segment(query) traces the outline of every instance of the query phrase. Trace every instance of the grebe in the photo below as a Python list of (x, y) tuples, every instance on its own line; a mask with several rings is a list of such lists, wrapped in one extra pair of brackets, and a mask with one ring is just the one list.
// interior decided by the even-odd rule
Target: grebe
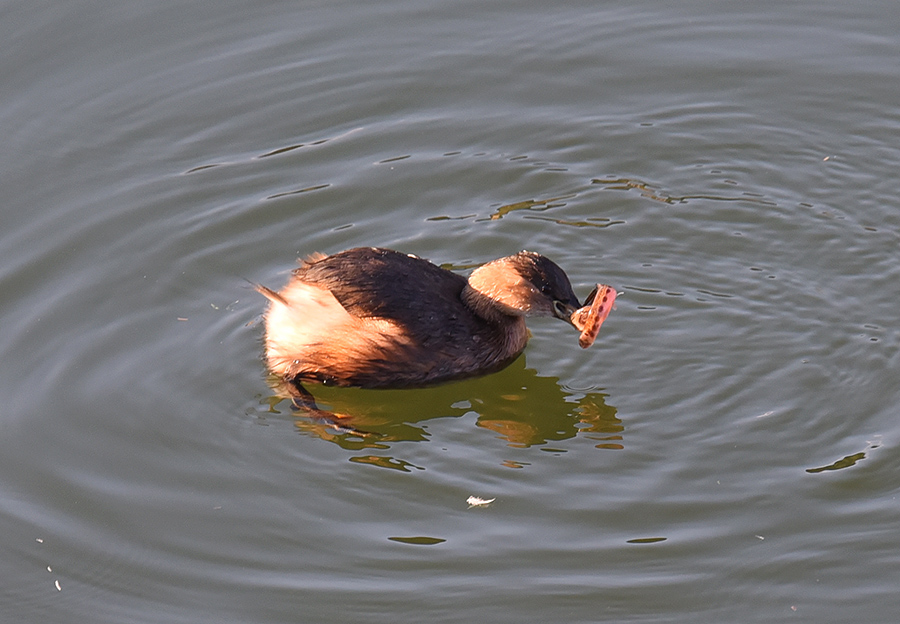
[(292, 384), (307, 382), (368, 388), (395, 388), (424, 386), (496, 371), (508, 365), (524, 350), (528, 337), (524, 316), (556, 316), (581, 330), (580, 346), (591, 346), (616, 297), (615, 289), (598, 284), (582, 308), (564, 271), (552, 261), (537, 253), (525, 251), (484, 264), (465, 277), (439, 267), (426, 260), (388, 249), (356, 248), (328, 256), (316, 254), (303, 261), (280, 293), (259, 285), (256, 289), (271, 301), (265, 320), (266, 359), (270, 370)]

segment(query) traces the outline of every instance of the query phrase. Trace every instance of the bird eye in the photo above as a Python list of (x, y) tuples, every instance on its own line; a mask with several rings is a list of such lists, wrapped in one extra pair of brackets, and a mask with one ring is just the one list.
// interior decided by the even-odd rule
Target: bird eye
[(559, 301), (555, 301), (554, 303), (554, 307), (559, 314), (564, 316), (566, 312), (566, 308), (565, 304)]

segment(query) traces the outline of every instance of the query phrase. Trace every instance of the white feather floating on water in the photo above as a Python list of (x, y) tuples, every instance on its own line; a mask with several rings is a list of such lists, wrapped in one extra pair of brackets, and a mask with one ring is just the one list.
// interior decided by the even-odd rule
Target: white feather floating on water
[(469, 496), (466, 501), (470, 507), (485, 506), (490, 504), (496, 500), (496, 498), (486, 499), (474, 496)]

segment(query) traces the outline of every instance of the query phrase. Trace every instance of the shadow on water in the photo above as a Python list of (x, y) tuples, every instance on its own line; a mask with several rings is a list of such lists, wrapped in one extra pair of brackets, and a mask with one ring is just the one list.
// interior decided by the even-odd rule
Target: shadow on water
[(506, 369), (488, 376), (424, 389), (369, 390), (311, 386), (317, 408), (295, 407), (288, 392), (276, 387), (277, 394), (262, 400), (273, 413), (293, 412), (297, 430), (336, 444), (347, 450), (388, 449), (394, 443), (430, 440), (430, 434), (425, 423), (433, 419), (476, 415), (476, 426), (495, 432), (510, 447), (527, 448), (584, 436), (597, 441), (597, 448), (622, 449), (624, 425), (618, 417), (616, 408), (605, 403), (606, 395), (600, 392), (577, 392), (563, 388), (556, 377), (539, 376), (536, 371), (525, 367), (525, 357), (520, 357)]

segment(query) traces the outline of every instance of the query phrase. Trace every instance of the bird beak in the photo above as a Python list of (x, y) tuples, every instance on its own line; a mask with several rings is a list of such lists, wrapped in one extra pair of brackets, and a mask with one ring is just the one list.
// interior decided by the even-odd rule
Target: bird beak
[(553, 312), (556, 317), (574, 326), (572, 319), (572, 316), (579, 308), (565, 302), (559, 301), (553, 301)]

